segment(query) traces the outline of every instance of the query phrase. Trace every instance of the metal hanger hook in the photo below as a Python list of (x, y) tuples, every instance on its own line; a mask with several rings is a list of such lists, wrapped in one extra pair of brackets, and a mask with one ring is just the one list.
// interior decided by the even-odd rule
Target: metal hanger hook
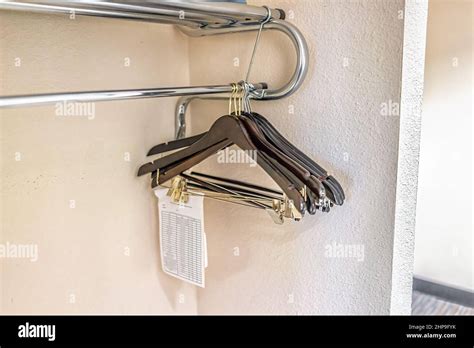
[(241, 86), (242, 90), (242, 105), (243, 111), (248, 112), (252, 112), (251, 108), (250, 99), (250, 92), (255, 89), (252, 85), (245, 81), (240, 81), (239, 84)]
[(270, 8), (266, 6), (262, 6), (267, 10), (267, 15), (265, 19), (261, 22), (256, 38), (253, 49), (252, 53), (251, 58), (245, 79), (245, 81), (249, 81), (249, 78), (254, 59), (255, 57), (256, 51), (264, 25), (270, 21), (272, 17)]
[(232, 89), (231, 93), (229, 97), (229, 103), (228, 114), (231, 115), (233, 111), (233, 101), (235, 107), (235, 95), (237, 87), (237, 84), (235, 83), (231, 83), (231, 87)]

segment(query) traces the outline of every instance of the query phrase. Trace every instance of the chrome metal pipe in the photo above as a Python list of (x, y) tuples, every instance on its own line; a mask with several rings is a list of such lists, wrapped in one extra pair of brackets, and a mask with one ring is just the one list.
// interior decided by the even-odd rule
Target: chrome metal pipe
[[(92, 16), (96, 16), (108, 18), (115, 18), (181, 25), (196, 28), (207, 27), (217, 29), (224, 27), (239, 26), (241, 22), (257, 24), (267, 16), (267, 9), (260, 7), (241, 4), (223, 3), (207, 3), (203, 2), (195, 3), (190, 3), (179, 1), (125, 1), (75, 0), (73, 1), (0, 1), (0, 9), (57, 14)], [(272, 18), (281, 19), (284, 15), (281, 10), (271, 9)]]
[(175, 139), (181, 139), (186, 137), (186, 113), (190, 102), (196, 99), (205, 100), (228, 100), (230, 96), (224, 97), (225, 96), (209, 95), (195, 95), (193, 96), (183, 96), (179, 98), (176, 105), (175, 114)]
[[(28, 95), (21, 95), (0, 97), (0, 108), (54, 104), (60, 102), (95, 102), (121, 100), (169, 97), (175, 97), (201, 95), (228, 94), (232, 92), (232, 85), (227, 85), (202, 86), (180, 87), (173, 87), (126, 90), (108, 90), (79, 92), (52, 93)], [(262, 89), (266, 87), (261, 84), (255, 84), (255, 88)]]
[[(116, 1), (83, 1), (43, 1), (39, 3), (24, 1), (0, 1), (0, 9), (9, 9), (45, 12), (50, 13), (74, 13), (78, 15), (86, 15), (115, 18), (120, 18), (179, 24), (181, 29), (188, 35), (197, 36), (239, 32), (259, 29), (259, 21), (268, 17), (267, 8), (239, 4), (193, 3), (185, 3), (178, 1), (136, 1), (132, 2)], [(150, 89), (128, 90), (95, 91), (26, 95), (0, 97), (0, 107), (8, 107), (47, 104), (65, 101), (87, 102), (177, 96), (208, 95), (231, 92), (230, 85), (215, 86), (175, 87)], [(304, 38), (296, 27), (284, 21), (273, 18), (264, 28), (278, 30), (286, 34), (294, 44), (297, 54), (297, 66), (294, 74), (288, 83), (280, 88), (267, 90), (261, 85), (252, 91), (251, 98), (262, 100), (267, 100), (283, 98), (295, 92), (301, 84), (307, 72), (308, 52)], [(271, 15), (281, 19), (284, 15), (282, 11), (270, 9)], [(179, 15), (184, 8), (184, 18), (179, 19)], [(213, 23), (209, 22), (209, 17), (219, 21)]]
[(213, 86), (179, 87), (126, 90), (109, 90), (97, 91), (77, 92), (55, 93), (27, 95), (21, 95), (6, 97), (0, 97), (0, 108), (53, 104), (60, 102), (94, 102), (120, 100), (137, 99), (164, 97), (172, 97), (185, 96), (199, 94), (207, 94), (230, 93), (232, 89), (231, 85), (216, 85)]
[[(280, 99), (288, 96), (294, 93), (302, 84), (307, 73), (309, 58), (309, 53), (306, 41), (300, 31), (294, 26), (287, 22), (279, 20), (273, 20), (264, 26), (264, 30), (277, 30), (282, 32), (289, 37), (293, 44), (297, 55), (295, 71), (289, 81), (282, 87), (275, 89), (255, 89), (250, 95), (251, 98), (257, 100), (265, 100)], [(215, 100), (224, 99), (224, 97), (207, 95), (198, 96), (184, 96), (179, 99), (176, 106), (175, 117), (175, 136), (177, 140), (186, 136), (186, 112), (190, 102), (196, 99), (210, 99)], [(235, 29), (222, 29), (218, 31), (209, 29), (192, 30), (182, 29), (183, 31), (192, 36), (209, 35), (219, 34), (233, 32), (239, 32), (247, 30), (256, 30), (259, 28), (253, 27), (240, 27), (238, 31)]]
[[(301, 32), (295, 26), (288, 22), (281, 20), (272, 20), (264, 26), (264, 30), (276, 30), (282, 32), (290, 39), (294, 46), (296, 53), (296, 66), (293, 74), (289, 81), (282, 87), (274, 89), (270, 86), (267, 90), (256, 90), (251, 93), (251, 99), (270, 100), (279, 99), (287, 97), (292, 94), (300, 87), (303, 82), (308, 70), (309, 53), (307, 44), (305, 39)], [(246, 31), (253, 31), (259, 29), (259, 25), (245, 25), (243, 26), (219, 29), (207, 28), (203, 28), (198, 30), (190, 29), (183, 27), (179, 29), (191, 36), (199, 36), (225, 34)]]
[(199, 96), (194, 96), (184, 97), (184, 96), (179, 98), (176, 105), (175, 116), (175, 139), (181, 139), (186, 137), (186, 112), (190, 102), (196, 98), (199, 98)]

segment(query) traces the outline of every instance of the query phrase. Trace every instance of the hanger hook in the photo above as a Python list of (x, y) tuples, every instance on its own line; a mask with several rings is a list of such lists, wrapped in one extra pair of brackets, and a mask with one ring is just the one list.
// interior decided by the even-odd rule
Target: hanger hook
[(256, 38), (253, 49), (252, 53), (247, 72), (245, 79), (245, 81), (249, 81), (249, 78), (254, 59), (255, 57), (256, 51), (264, 25), (268, 23), (272, 18), (271, 11), (269, 7), (265, 6), (263, 6), (267, 11), (267, 15), (265, 19), (261, 22)]
[(234, 102), (234, 114), (237, 115), (238, 115), (239, 103), (239, 92), (240, 94), (239, 84), (237, 84), (235, 85)]
[(246, 112), (252, 112), (250, 102), (250, 93), (253, 87), (252, 85), (245, 81), (240, 81), (239, 84), (241, 86), (242, 92), (242, 102), (243, 110)]
[(234, 100), (236, 90), (236, 86), (238, 86), (234, 83), (231, 83), (232, 90), (230, 95), (229, 98), (229, 107), (228, 114), (231, 115), (232, 113), (232, 104)]

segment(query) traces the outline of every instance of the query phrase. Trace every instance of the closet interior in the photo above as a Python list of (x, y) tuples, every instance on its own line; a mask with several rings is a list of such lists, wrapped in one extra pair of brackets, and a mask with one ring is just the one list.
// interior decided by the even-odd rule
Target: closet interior
[[(225, 3), (205, 2), (159, 1), (129, 1), (5, 1), (0, 3), (0, 10), (30, 11), (37, 12), (143, 21), (176, 25), (184, 34), (194, 37), (252, 31), (256, 33), (255, 44), (246, 76), (242, 81), (236, 81), (223, 85), (161, 87), (142, 89), (125, 89), (0, 96), (0, 107), (7, 108), (71, 102), (102, 102), (120, 100), (171, 97), (179, 97), (174, 115), (176, 122), (175, 139), (153, 146), (146, 155), (158, 157), (143, 164), (138, 170), (138, 176), (150, 175), (152, 189), (160, 186), (169, 188), (168, 194), (176, 202), (186, 202), (191, 194), (268, 211), (276, 223), (283, 223), (285, 219), (300, 220), (307, 214), (330, 211), (332, 207), (343, 204), (345, 198), (343, 189), (336, 179), (309, 156), (296, 147), (275, 128), (265, 116), (253, 111), (252, 101), (270, 101), (284, 98), (296, 92), (301, 86), (307, 73), (309, 61), (308, 49), (303, 34), (293, 25), (287, 21), (283, 10), (229, 2)], [(296, 66), (290, 80), (283, 86), (271, 86), (267, 83), (250, 81), (252, 67), (262, 31), (275, 30), (287, 36), (293, 44), (296, 54)], [(251, 157), (278, 185), (279, 190), (271, 189), (245, 182), (192, 171), (194, 166), (234, 144)], [(224, 115), (216, 115), (217, 119), (206, 133), (190, 136), (186, 136), (186, 109), (193, 99), (224, 99), (228, 104), (228, 112)]]

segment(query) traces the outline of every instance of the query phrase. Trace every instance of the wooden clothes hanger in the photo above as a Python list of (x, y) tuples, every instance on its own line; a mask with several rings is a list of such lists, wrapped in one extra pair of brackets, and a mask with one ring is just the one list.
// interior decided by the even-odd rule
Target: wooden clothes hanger
[[(307, 179), (310, 175), (306, 172), (287, 159), (271, 149), (266, 148), (264, 143), (259, 140), (258, 135), (253, 128), (247, 129), (242, 118), (227, 115), (220, 118), (214, 123), (206, 134), (187, 148), (174, 153), (159, 159), (140, 167), (138, 174), (139, 176), (154, 172), (158, 172), (158, 184), (162, 184), (177, 175), (192, 167), (231, 144), (235, 144), (243, 150), (250, 151), (257, 151), (257, 163), (273, 179), (292, 202), (298, 211), (303, 214), (305, 210), (306, 204), (305, 199), (292, 182), (278, 170), (268, 157), (267, 151), (276, 155), (283, 160), (285, 165), (298, 172), (294, 175)], [(254, 134), (251, 138), (249, 131)], [(257, 144), (253, 143), (256, 138)]]
[[(256, 113), (243, 113), (242, 116), (250, 119), (256, 124), (266, 140), (285, 154), (286, 158), (290, 158), (303, 168), (310, 173), (310, 180), (306, 182), (310, 188), (309, 193), (309, 200), (313, 195), (313, 200), (317, 199), (321, 199), (321, 195), (327, 195), (331, 202), (338, 205), (342, 205), (345, 198), (344, 193), (340, 185), (333, 177), (328, 175), (326, 171), (297, 148), (293, 145), (276, 130), (263, 116)], [(172, 141), (168, 143), (158, 145), (154, 147), (149, 151), (149, 155), (153, 155), (176, 149), (181, 147), (188, 146), (201, 138), (207, 133), (203, 133), (192, 137)], [(308, 207), (308, 211), (312, 212), (313, 203), (309, 202)], [(321, 194), (321, 184), (324, 191)], [(291, 179), (295, 182), (295, 176)], [(172, 157), (166, 160), (171, 161)], [(282, 170), (282, 165), (279, 170)]]

